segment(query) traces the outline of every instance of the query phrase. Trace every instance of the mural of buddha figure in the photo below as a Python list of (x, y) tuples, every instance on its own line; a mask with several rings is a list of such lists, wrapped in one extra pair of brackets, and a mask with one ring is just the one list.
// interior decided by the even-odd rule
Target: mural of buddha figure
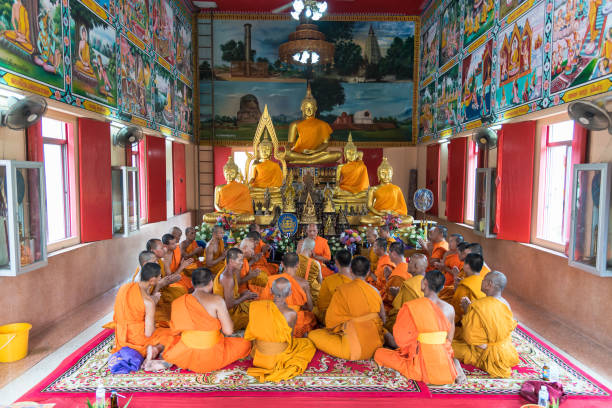
[(14, 0), (14, 1), (11, 11), (11, 24), (14, 30), (7, 30), (3, 32), (4, 37), (9, 41), (27, 53), (32, 54), (34, 50), (30, 36), (30, 27), (28, 11), (21, 0)]

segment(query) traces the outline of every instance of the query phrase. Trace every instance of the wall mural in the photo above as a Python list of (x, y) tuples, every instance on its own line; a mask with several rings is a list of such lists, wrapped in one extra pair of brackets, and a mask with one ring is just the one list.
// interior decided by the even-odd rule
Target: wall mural
[[(406, 144), (411, 142), (415, 133), (413, 115), (415, 60), (414, 40), (416, 25), (415, 18), (407, 17), (384, 21), (384, 17), (359, 20), (344, 18), (340, 21), (322, 21), (316, 23), (318, 28), (335, 47), (334, 66), (315, 66), (311, 87), (318, 104), (318, 116), (333, 128), (332, 141), (344, 141), (350, 131), (355, 141), (377, 143)], [(267, 103), (279, 138), (286, 141), (290, 123), (301, 118), (300, 105), (306, 93), (305, 69), (279, 61), (278, 49), (296, 29), (297, 22), (274, 16), (214, 15), (212, 75), (214, 75), (214, 114), (202, 111), (200, 115), (200, 129), (214, 128), (214, 142), (243, 144), (252, 140), (260, 114)], [(247, 73), (245, 60), (248, 54), (251, 60)], [(245, 38), (250, 39), (250, 49), (246, 50)], [(207, 63), (201, 61), (199, 74)]]
[(436, 91), (436, 129), (440, 131), (457, 125), (457, 106), (458, 98), (460, 93), (461, 85), (459, 78), (459, 65), (457, 64), (442, 75), (437, 82)]
[(433, 23), (427, 30), (424, 30), (421, 38), (421, 50), (420, 69), (421, 81), (422, 81), (431, 76), (435, 71), (437, 67), (438, 42), (439, 36), (438, 37), (437, 23)]
[(460, 27), (461, 21), (460, 14), (461, 12), (459, 0), (452, 0), (442, 13), (441, 17), (440, 32), (440, 45), (439, 66), (444, 67), (448, 61), (456, 57), (460, 47)]
[[(176, 0), (0, 0), (0, 83), (42, 95), (49, 98), (144, 127), (162, 131), (167, 135), (193, 140), (193, 127), (190, 123), (193, 97), (192, 34), (192, 16)], [(174, 103), (174, 95), (180, 93), (174, 86), (180, 86), (181, 103)], [(169, 111), (164, 109), (169, 100)]]
[[(421, 31), (425, 47), (430, 30), (438, 28), (442, 42), (446, 43), (453, 32), (453, 7), (457, 1), (461, 19), (459, 25), (463, 33), (455, 59), (441, 42), (439, 60), (421, 63), (423, 77), (419, 84), (419, 142), (426, 141), (509, 119), (560, 104), (610, 91), (612, 87), (610, 76), (612, 69), (612, 0), (503, 0), (499, 2), (487, 0), (436, 0), (423, 15)], [(461, 86), (458, 107), (454, 112), (453, 100), (432, 104), (432, 86), (438, 99), (443, 95), (448, 99), (447, 89), (453, 83), (456, 58), (459, 62), (458, 82)], [(458, 117), (457, 123), (452, 125), (453, 112)], [(421, 56), (428, 56), (427, 48), (423, 48)]]

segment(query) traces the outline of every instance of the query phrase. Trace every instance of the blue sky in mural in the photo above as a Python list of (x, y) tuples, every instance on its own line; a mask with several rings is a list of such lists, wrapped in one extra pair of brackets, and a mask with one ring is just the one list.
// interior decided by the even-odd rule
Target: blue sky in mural
[(108, 11), (109, 10), (109, 6), (110, 0), (95, 0), (96, 2), (106, 10)]

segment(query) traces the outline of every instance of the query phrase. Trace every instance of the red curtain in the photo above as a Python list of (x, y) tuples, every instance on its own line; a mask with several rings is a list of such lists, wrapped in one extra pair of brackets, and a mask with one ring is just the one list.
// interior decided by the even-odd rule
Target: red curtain
[(369, 182), (371, 186), (377, 185), (379, 183), (377, 175), (377, 170), (380, 165), (382, 161), (383, 155), (383, 148), (363, 148), (365, 149), (358, 149), (363, 152), (363, 161), (367, 169), (369, 178)]
[(174, 214), (177, 215), (182, 214), (187, 211), (186, 206), (186, 183), (185, 178), (186, 178), (185, 155), (185, 144), (174, 142), (172, 143), (173, 149), (172, 148), (173, 158), (173, 175), (174, 209)]
[(450, 141), (448, 148), (447, 187), (446, 212), (448, 221), (455, 222), (463, 222), (465, 198), (466, 164), (467, 166), (467, 138), (455, 138)]
[(109, 122), (102, 122), (90, 119), (78, 118), (79, 158), (80, 214), (81, 242), (92, 242), (112, 238), (112, 199), (110, 127)]
[(165, 140), (162, 138), (148, 135), (146, 144), (147, 170), (148, 181), (147, 185), (148, 213), (148, 222), (151, 223), (163, 221), (167, 220), (166, 195), (166, 167)]
[(440, 152), (440, 145), (436, 143), (427, 146), (426, 178), (426, 188), (432, 191), (434, 199), (433, 207), (427, 212), (438, 217), (439, 172)]
[(495, 221), (497, 238), (522, 242), (530, 242), (534, 159), (536, 121), (527, 121), (518, 123), (504, 124), (498, 134), (497, 185), (496, 220)]
[(42, 120), (41, 120), (26, 129), (27, 139), (27, 161), (33, 161), (44, 162), (42, 128)]
[(214, 146), (213, 150), (214, 172), (214, 182), (215, 186), (221, 185), (226, 183), (223, 173), (223, 168), (232, 152), (231, 147), (221, 146)]

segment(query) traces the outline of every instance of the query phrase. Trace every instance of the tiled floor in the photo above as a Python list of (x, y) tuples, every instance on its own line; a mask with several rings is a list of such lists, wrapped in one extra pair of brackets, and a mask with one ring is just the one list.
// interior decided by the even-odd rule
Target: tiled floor
[[(31, 339), (29, 355), (24, 359), (14, 363), (0, 364), (0, 405), (11, 403), (22, 395), (57, 367), (61, 361), (101, 331), (101, 326), (112, 319), (112, 310), (116, 289), (115, 289), (82, 306), (79, 310), (67, 316), (58, 324)], [(590, 373), (610, 388), (612, 385), (612, 351), (575, 331), (562, 322), (555, 319), (545, 312), (522, 301), (509, 294), (505, 294), (512, 307), (516, 318), (524, 326), (563, 352), (576, 364)]]

